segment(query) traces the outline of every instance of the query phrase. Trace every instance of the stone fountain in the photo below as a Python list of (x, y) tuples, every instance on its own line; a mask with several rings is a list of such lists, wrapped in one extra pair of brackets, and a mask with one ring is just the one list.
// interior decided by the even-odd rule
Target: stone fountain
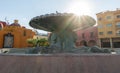
[(87, 15), (77, 16), (75, 14), (71, 13), (55, 13), (57, 14), (52, 13), (50, 14), (48, 14), (35, 17), (32, 19), (31, 20), (29, 24), (34, 28), (43, 30), (47, 31), (52, 32), (49, 38), (50, 45), (49, 49), (50, 48), (51, 51), (52, 49), (52, 52), (56, 53), (65, 52), (72, 53), (70, 52), (74, 53), (76, 53), (74, 52), (78, 49), (75, 46), (75, 42), (77, 38), (77, 36), (75, 32), (76, 30), (83, 29), (93, 26), (96, 22), (93, 18)]
[[(79, 51), (75, 46), (76, 35), (74, 31), (81, 29), (84, 29), (94, 25), (95, 24), (95, 20), (89, 16), (85, 16), (85, 15), (78, 17), (80, 16), (75, 16), (74, 14), (66, 13), (59, 13), (55, 14), (51, 13), (53, 14), (48, 14), (35, 17), (30, 21), (30, 26), (34, 27), (35, 28), (44, 30), (52, 32), (52, 33), (49, 39), (50, 43), (51, 43), (49, 47), (44, 48), (50, 50), (48, 51), (52, 54), (16, 54), (18, 53), (12, 54), (0, 54), (0, 73), (120, 73), (120, 55), (102, 54), (76, 54), (76, 51)], [(43, 49), (43, 47), (40, 48)], [(56, 53), (58, 54), (53, 54)]]

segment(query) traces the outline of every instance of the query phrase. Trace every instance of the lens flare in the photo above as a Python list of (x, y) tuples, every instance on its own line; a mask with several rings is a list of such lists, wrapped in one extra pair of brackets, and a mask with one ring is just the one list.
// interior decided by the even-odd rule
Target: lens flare
[(92, 4), (90, 2), (82, 0), (83, 1), (79, 0), (81, 1), (72, 2), (68, 7), (68, 12), (75, 13), (75, 14), (80, 16), (81, 15), (90, 15), (91, 14)]

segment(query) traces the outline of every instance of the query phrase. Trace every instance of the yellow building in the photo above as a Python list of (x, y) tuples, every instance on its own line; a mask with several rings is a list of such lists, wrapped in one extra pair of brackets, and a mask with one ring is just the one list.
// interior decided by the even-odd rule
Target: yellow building
[(27, 39), (32, 38), (33, 38), (33, 37), (35, 34), (35, 32), (31, 31), (33, 30), (27, 29), (24, 27), (19, 26), (21, 25), (17, 26), (13, 24), (10, 25), (5, 27), (1, 30), (0, 31), (0, 48), (23, 48), (31, 46), (31, 45), (27, 43)]
[(101, 12), (95, 15), (97, 15), (98, 30), (98, 36), (101, 47), (107, 48), (105, 47), (116, 48), (120, 48), (120, 9), (116, 9), (115, 11), (111, 11)]

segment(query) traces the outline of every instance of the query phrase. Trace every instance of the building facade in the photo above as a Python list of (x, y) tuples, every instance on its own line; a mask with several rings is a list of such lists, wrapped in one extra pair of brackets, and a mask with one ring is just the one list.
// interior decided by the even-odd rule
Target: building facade
[(109, 11), (103, 12), (96, 14), (97, 16), (98, 30), (98, 35), (100, 46), (104, 48), (120, 48), (120, 9), (116, 9), (115, 11)]
[(32, 37), (36, 34), (32, 31), (33, 30), (27, 29), (24, 27), (18, 26), (11, 24), (13, 25), (9, 25), (8, 27), (8, 25), (1, 29), (0, 32), (0, 48), (25, 48), (30, 46), (32, 44), (27, 43), (27, 39), (32, 38), (34, 38)]
[(98, 31), (96, 30), (98, 30), (96, 26), (92, 26), (94, 27), (90, 27), (86, 29), (83, 29), (76, 31), (78, 37), (76, 42), (76, 46), (79, 46), (81, 41), (86, 41), (87, 44), (88, 42), (88, 41), (92, 40), (96, 41), (97, 45), (98, 43)]

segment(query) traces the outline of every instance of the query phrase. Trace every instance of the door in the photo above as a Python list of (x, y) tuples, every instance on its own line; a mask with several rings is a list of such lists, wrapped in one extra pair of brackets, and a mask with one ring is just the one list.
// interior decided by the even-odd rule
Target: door
[(4, 46), (2, 47), (7, 48), (13, 48), (14, 38), (13, 34), (12, 36), (11, 33), (9, 33), (5, 35), (4, 38)]

